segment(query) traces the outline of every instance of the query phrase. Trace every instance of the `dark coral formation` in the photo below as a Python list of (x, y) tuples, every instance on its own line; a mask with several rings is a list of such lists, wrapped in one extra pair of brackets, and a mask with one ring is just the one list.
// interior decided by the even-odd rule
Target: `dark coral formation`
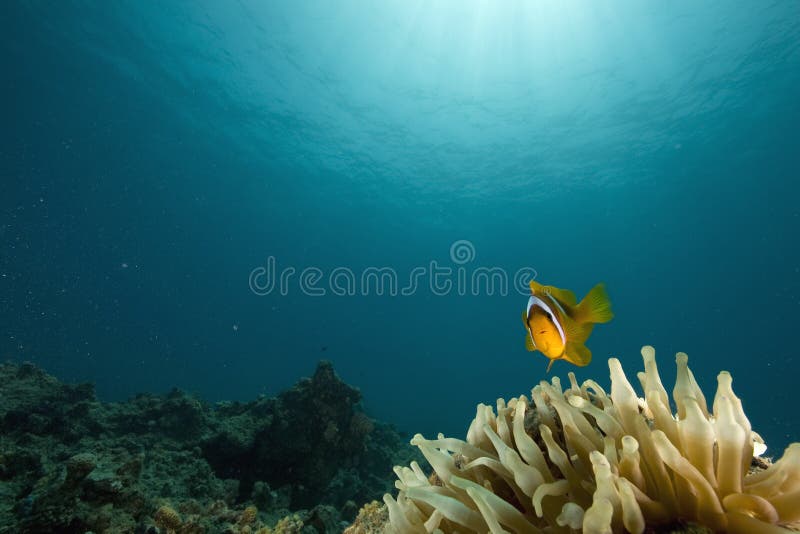
[(212, 406), (177, 389), (165, 396), (140, 395), (124, 403), (98, 402), (91, 385), (64, 385), (31, 364), (1, 364), (0, 368), (0, 532), (263, 532), (271, 531), (340, 532), (345, 521), (353, 520), (360, 506), (392, 488), (391, 466), (408, 462), (415, 453), (392, 427), (369, 418), (360, 407), (360, 391), (340, 381), (329, 362), (321, 362), (312, 378), (304, 380), (274, 398), (262, 397), (247, 403), (221, 403)]
[(387, 480), (373, 477), (379, 465), (387, 463), (385, 444), (390, 443), (396, 450), (402, 447), (395, 433), (383, 425), (377, 425), (359, 409), (360, 391), (341, 381), (334, 372), (331, 363), (322, 361), (311, 379), (303, 379), (291, 389), (274, 398), (266, 398), (245, 404), (228, 404), (217, 409), (223, 423), (210, 438), (203, 440), (203, 455), (222, 478), (239, 478), (241, 498), (250, 495), (258, 480), (268, 480), (272, 486), (289, 488), (288, 498), (294, 507), (308, 507), (320, 501), (343, 507), (347, 501), (365, 502), (386, 487)]

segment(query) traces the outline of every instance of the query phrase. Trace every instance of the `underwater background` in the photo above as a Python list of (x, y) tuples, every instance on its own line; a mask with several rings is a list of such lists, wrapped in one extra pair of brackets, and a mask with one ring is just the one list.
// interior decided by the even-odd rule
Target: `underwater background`
[[(527, 299), (512, 280), (517, 272), (582, 295), (600, 280), (606, 282), (616, 316), (588, 339), (595, 359), (584, 369), (557, 361), (551, 374), (608, 382), (607, 357), (619, 357), (629, 374), (641, 368), (640, 346), (654, 345), (665, 385), (674, 382), (674, 353), (684, 350), (707, 396), (714, 390), (717, 371), (728, 369), (755, 429), (776, 455), (797, 436), (798, 322), (800, 306), (800, 96), (800, 7), (796, 1), (612, 2), (508, 1), (151, 2), (11, 1), (0, 4), (2, 139), (0, 146), (0, 358), (33, 362), (65, 382), (94, 382), (100, 399), (121, 400), (139, 392), (165, 392), (174, 385), (210, 400), (244, 400), (284, 390), (327, 358), (345, 381), (361, 389), (365, 411), (410, 433), (463, 435), (478, 403), (526, 393), (545, 376), (546, 358), (526, 351), (520, 316)], [(478, 268), (496, 268), (509, 287), (473, 291), (469, 283)], [(431, 272), (433, 261), (451, 285), (432, 288), (428, 274), (404, 294), (418, 267)], [(372, 283), (397, 277), (396, 293), (359, 286), (364, 274), (381, 268)], [(335, 294), (347, 274), (358, 282), (353, 294)], [(294, 268), (284, 288), (267, 282)]]

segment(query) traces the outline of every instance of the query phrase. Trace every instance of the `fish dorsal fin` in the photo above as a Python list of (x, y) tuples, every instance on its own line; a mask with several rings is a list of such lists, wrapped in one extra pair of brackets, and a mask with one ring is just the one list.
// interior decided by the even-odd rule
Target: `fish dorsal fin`
[(525, 346), (527, 351), (532, 352), (537, 350), (536, 347), (535, 343), (534, 343), (530, 332), (529, 330), (526, 334), (525, 339)]
[(614, 315), (611, 309), (610, 301), (604, 285), (605, 284), (599, 283), (591, 289), (576, 308), (573, 317), (577, 322), (604, 323), (610, 321)]
[(546, 286), (535, 281), (536, 280), (531, 280), (529, 284), (532, 294), (538, 296), (549, 295), (553, 295), (564, 303), (572, 305), (578, 304), (575, 294), (571, 291), (557, 288), (553, 286)]
[(533, 280), (531, 280), (529, 284), (531, 291), (533, 295), (541, 298), (546, 297), (553, 297), (559, 300), (563, 304), (574, 306), (578, 303), (575, 294), (570, 291), (557, 288), (553, 286), (545, 286)]
[(522, 312), (522, 319), (523, 325), (525, 325), (527, 330), (528, 324), (528, 312), (524, 310)]
[(533, 295), (541, 296), (543, 294), (545, 286), (541, 284), (540, 284), (534, 280), (529, 281), (529, 286)]
[(560, 302), (562, 306), (569, 307), (573, 307), (577, 305), (577, 299), (575, 294), (571, 291), (557, 288), (553, 286), (544, 286), (544, 291)]
[(586, 366), (591, 362), (592, 354), (591, 352), (584, 344), (571, 342), (567, 344), (565, 351), (564, 358), (570, 362), (577, 366)]

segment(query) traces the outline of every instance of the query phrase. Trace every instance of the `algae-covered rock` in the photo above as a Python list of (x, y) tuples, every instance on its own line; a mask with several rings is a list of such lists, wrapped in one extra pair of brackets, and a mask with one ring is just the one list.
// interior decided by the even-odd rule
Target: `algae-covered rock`
[(209, 533), (302, 532), (307, 534), (342, 531), (342, 520), (351, 520), (362, 503), (375, 498), (391, 488), (391, 466), (408, 462), (414, 450), (392, 428), (369, 418), (360, 407), (360, 392), (338, 379), (330, 363), (322, 362), (313, 376), (274, 398), (260, 397), (248, 403), (230, 402), (211, 405), (183, 391), (174, 390), (165, 395), (141, 394), (125, 402), (106, 403), (98, 401), (91, 385), (65, 385), (32, 364), (0, 364), (0, 533), (73, 532)]
[(345, 383), (336, 375), (330, 362), (322, 361), (311, 378), (301, 379), (294, 387), (272, 399), (263, 398), (247, 404), (226, 404), (220, 407), (217, 430), (203, 442), (203, 454), (220, 477), (240, 477), (240, 500), (257, 493), (267, 500), (267, 496), (255, 490), (257, 484), (266, 480), (272, 488), (288, 491), (289, 509), (306, 508), (318, 503), (328, 503), (339, 509), (348, 501), (365, 502), (391, 489), (391, 481), (386, 477), (375, 477), (382, 467), (390, 467), (402, 460), (407, 460), (412, 450), (394, 429), (369, 417), (362, 411), (360, 391)]

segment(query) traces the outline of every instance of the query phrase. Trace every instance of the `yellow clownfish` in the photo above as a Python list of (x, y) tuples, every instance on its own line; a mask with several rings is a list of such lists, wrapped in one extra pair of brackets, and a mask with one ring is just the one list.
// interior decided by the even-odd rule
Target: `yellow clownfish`
[(547, 369), (548, 373), (554, 361), (564, 359), (578, 366), (587, 366), (591, 360), (591, 351), (584, 345), (592, 331), (594, 324), (608, 322), (614, 317), (607, 293), (602, 283), (595, 285), (578, 305), (574, 292), (530, 281), (531, 294), (526, 309), (522, 314), (523, 323), (527, 331), (525, 342), (527, 351), (541, 351), (550, 361)]

